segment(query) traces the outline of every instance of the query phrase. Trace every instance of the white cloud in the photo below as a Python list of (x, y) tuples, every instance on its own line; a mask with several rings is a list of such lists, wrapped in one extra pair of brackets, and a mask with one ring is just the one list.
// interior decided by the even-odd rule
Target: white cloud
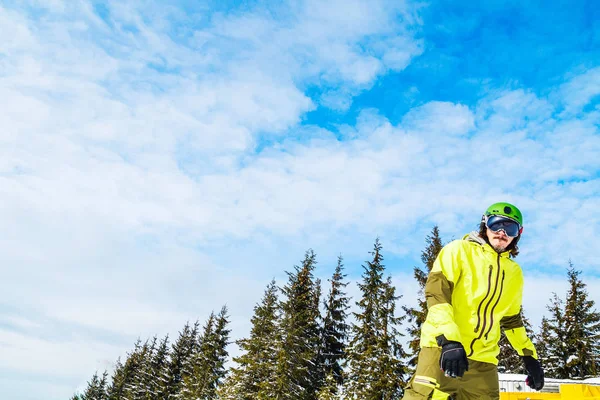
[[(176, 332), (186, 320), (204, 319), (214, 309), (228, 303), (238, 336), (248, 331), (248, 318), (268, 276), (273, 274), (272, 263), (261, 266), (254, 260), (236, 265), (219, 263), (215, 254), (205, 258), (196, 246), (236, 246), (227, 237), (261, 240), (268, 249), (273, 231), (296, 235), (298, 229), (309, 229), (313, 220), (302, 221), (312, 208), (293, 192), (283, 190), (290, 179), (294, 190), (323, 190), (316, 168), (289, 160), (289, 172), (280, 172), (277, 155), (257, 158), (252, 152), (260, 133), (280, 135), (298, 124), (302, 115), (315, 107), (301, 87), (346, 82), (350, 98), (388, 68), (402, 68), (421, 50), (408, 34), (400, 40), (391, 24), (394, 9), (371, 2), (372, 12), (363, 13), (366, 2), (349, 4), (357, 11), (345, 14), (320, 12), (317, 24), (310, 5), (284, 24), (257, 9), (248, 16), (213, 15), (191, 22), (188, 42), (173, 34), (173, 18), (185, 17), (176, 9), (141, 3), (108, 3), (106, 22), (97, 16), (88, 2), (45, 4), (48, 18), (37, 18), (26, 12), (0, 7), (0, 24), (15, 34), (0, 44), (2, 145), (0, 188), (4, 199), (0, 219), (5, 227), (11, 226), (11, 235), (2, 240), (4, 298), (20, 315), (2, 314), (2, 321), (17, 330), (2, 331), (4, 369), (23, 374), (73, 382), (74, 386), (44, 384), (48, 395), (62, 398), (82, 385), (94, 370), (105, 368), (133, 344), (133, 338)], [(63, 336), (58, 326), (68, 326), (73, 335)], [(350, 163), (343, 154), (338, 160), (342, 165)], [(296, 168), (308, 174), (294, 178)], [(332, 198), (327, 209), (337, 211)], [(356, 45), (368, 35), (370, 43)], [(377, 45), (375, 57), (367, 49)], [(119, 343), (107, 344), (107, 335)], [(36, 370), (26, 367), (34, 361)], [(322, 212), (316, 220), (326, 220)]]
[(573, 77), (563, 85), (558, 92), (557, 96), (560, 96), (561, 101), (565, 107), (564, 111), (567, 115), (579, 112), (596, 96), (600, 95), (600, 67), (595, 67)]
[[(282, 21), (277, 21), (267, 13), (257, 10), (249, 15), (225, 16), (214, 20), (216, 36), (204, 34), (200, 36), (202, 44), (210, 44), (210, 39), (220, 38), (215, 43), (225, 43), (239, 50), (233, 56), (248, 65), (252, 65), (277, 77), (290, 77), (296, 81), (309, 78), (328, 85), (344, 84), (348, 87), (368, 87), (377, 76), (389, 69), (399, 70), (407, 66), (411, 58), (421, 53), (421, 42), (414, 39), (411, 28), (419, 23), (411, 14), (411, 8), (400, 3), (391, 2), (337, 1), (330, 2), (309, 1), (289, 4), (293, 14), (281, 13), (284, 17)], [(399, 15), (403, 16), (403, 25), (396, 22)]]
[(462, 135), (466, 134), (473, 129), (475, 120), (472, 112), (464, 105), (442, 102), (433, 101), (409, 111), (402, 121), (402, 125), (410, 129), (413, 129), (421, 134), (430, 136), (439, 135), (443, 136), (448, 135)]
[(0, 330), (0, 349), (4, 355), (0, 364), (4, 370), (11, 370), (19, 373), (38, 374), (43, 374), (49, 377), (54, 377), (58, 380), (80, 376), (82, 370), (94, 371), (111, 367), (115, 360), (109, 359), (105, 356), (120, 351), (118, 347), (109, 345), (100, 341), (95, 341), (88, 338), (71, 337), (58, 340), (45, 340), (5, 330)]
[(330, 90), (325, 92), (320, 96), (319, 102), (322, 106), (338, 111), (347, 111), (350, 107), (352, 103), (352, 94), (350, 93), (338, 90)]
[[(334, 132), (320, 127), (298, 126), (304, 115), (316, 107), (307, 87), (322, 88), (321, 103), (341, 111), (349, 108), (353, 97), (390, 69), (403, 69), (422, 49), (410, 30), (419, 22), (410, 6), (393, 2), (343, 2), (345, 12), (339, 13), (340, 1), (286, 4), (272, 14), (258, 8), (242, 13), (199, 15), (178, 32), (179, 9), (143, 3), (110, 3), (107, 23), (94, 15), (88, 2), (56, 3), (50, 19), (35, 19), (26, 12), (0, 7), (0, 24), (16, 34), (0, 44), (0, 152), (0, 221), (7, 234), (0, 241), (3, 279), (0, 284), (6, 303), (23, 314), (0, 316), (16, 330), (2, 330), (4, 368), (22, 371), (36, 359), (36, 373), (74, 377), (77, 386), (98, 368), (130, 348), (133, 336), (174, 333), (188, 320), (203, 319), (227, 302), (237, 337), (247, 332), (250, 313), (268, 281), (299, 262), (305, 249), (314, 246), (326, 269), (329, 259), (342, 252), (353, 269), (365, 258), (375, 236), (383, 237), (386, 251), (398, 257), (417, 258), (426, 233), (434, 223), (448, 236), (458, 237), (473, 227), (486, 204), (506, 197), (526, 211), (526, 236), (523, 242), (523, 265), (562, 266), (569, 257), (590, 272), (600, 268), (588, 245), (598, 234), (598, 116), (592, 112), (563, 120), (553, 116), (558, 104), (525, 90), (495, 92), (475, 106), (432, 101), (410, 111), (397, 127), (374, 110), (363, 110), (355, 126), (343, 126)], [(390, 264), (407, 302), (414, 287), (404, 270)], [(75, 336), (52, 342), (58, 323), (72, 328)], [(41, 336), (30, 333), (40, 325)], [(110, 335), (117, 345), (101, 336)]]

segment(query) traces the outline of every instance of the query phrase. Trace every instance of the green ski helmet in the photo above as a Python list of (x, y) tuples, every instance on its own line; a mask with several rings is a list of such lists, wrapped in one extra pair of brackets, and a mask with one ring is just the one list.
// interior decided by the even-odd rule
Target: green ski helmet
[(485, 212), (485, 216), (496, 215), (503, 216), (513, 220), (518, 223), (522, 228), (523, 224), (523, 219), (522, 214), (519, 209), (515, 206), (509, 203), (503, 202), (499, 202), (493, 204), (487, 208)]

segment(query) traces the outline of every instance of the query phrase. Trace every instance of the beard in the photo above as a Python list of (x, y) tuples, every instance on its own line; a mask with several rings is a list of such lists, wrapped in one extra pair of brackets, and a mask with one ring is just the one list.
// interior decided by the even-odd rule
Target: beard
[(508, 246), (500, 245), (492, 245), (492, 247), (497, 253), (501, 253), (505, 251)]

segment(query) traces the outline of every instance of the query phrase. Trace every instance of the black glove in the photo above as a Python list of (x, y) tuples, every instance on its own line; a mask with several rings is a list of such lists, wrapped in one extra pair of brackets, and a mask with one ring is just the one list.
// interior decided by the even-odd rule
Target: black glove
[(526, 384), (531, 388), (535, 390), (541, 390), (544, 385), (544, 373), (540, 362), (536, 359), (531, 356), (524, 356), (523, 361), (528, 375), (526, 379)]
[(440, 368), (444, 371), (445, 375), (454, 378), (463, 376), (466, 370), (468, 372), (468, 360), (463, 345), (459, 342), (446, 340), (442, 335), (436, 339), (438, 343), (442, 348), (442, 353), (440, 359)]

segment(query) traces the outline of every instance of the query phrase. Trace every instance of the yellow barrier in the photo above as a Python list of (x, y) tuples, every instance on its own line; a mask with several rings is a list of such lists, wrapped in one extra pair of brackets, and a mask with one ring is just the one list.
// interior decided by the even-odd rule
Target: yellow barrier
[(560, 393), (519, 392), (500, 392), (500, 400), (583, 400), (600, 400), (600, 387), (596, 386), (580, 384), (560, 384)]
[(577, 384), (560, 384), (560, 392), (564, 399), (572, 399), (577, 400), (581, 399), (590, 400), (600, 400), (600, 387), (596, 386)]
[[(500, 400), (559, 400), (566, 399), (566, 397), (562, 397), (560, 393), (548, 393), (526, 392), (500, 392)], [(577, 399), (569, 398), (569, 400), (575, 400)]]

